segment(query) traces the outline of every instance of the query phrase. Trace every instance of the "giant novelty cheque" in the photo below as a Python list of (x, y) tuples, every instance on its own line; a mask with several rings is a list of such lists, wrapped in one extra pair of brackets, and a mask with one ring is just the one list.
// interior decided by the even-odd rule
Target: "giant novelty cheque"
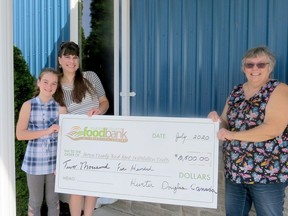
[(97, 116), (89, 117), (85, 115), (71, 115), (60, 115), (60, 130), (58, 140), (58, 146), (55, 191), (61, 193), (85, 195), (139, 201), (199, 207), (217, 208), (218, 178), (218, 141), (216, 134), (219, 128), (219, 123), (214, 123), (211, 119), (201, 118), (134, 117), (130, 116)]

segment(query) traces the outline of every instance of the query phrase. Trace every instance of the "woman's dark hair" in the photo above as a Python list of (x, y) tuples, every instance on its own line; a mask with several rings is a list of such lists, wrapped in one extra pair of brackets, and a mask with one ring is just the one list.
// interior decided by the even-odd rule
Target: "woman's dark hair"
[[(47, 67), (48, 68), (43, 68), (40, 73), (38, 78), (37, 81), (39, 80), (40, 81), (45, 74), (50, 73), (51, 73), (57, 76), (58, 79), (57, 88), (58, 89), (60, 85), (60, 81), (59, 81), (60, 79), (58, 71), (53, 68)], [(35, 92), (34, 93), (34, 97), (38, 96), (40, 92), (40, 90), (36, 82)]]
[[(92, 84), (85, 78), (84, 78), (82, 73), (79, 67), (75, 73), (74, 82), (73, 81), (74, 85), (72, 92), (72, 100), (77, 103), (81, 103), (82, 99), (85, 98), (85, 95), (87, 91), (93, 96), (93, 95), (96, 91)], [(71, 41), (67, 41), (69, 42), (63, 42), (60, 44), (60, 48), (58, 52), (58, 57), (61, 57), (67, 55), (71, 55), (78, 56), (79, 58), (79, 53), (80, 51), (79, 46), (75, 43)], [(55, 100), (62, 106), (65, 106), (63, 90), (62, 89), (60, 84), (56, 92), (54, 96)], [(60, 82), (61, 84), (61, 80), (64, 76), (63, 69), (59, 63), (58, 61), (57, 65), (57, 69), (60, 74)]]

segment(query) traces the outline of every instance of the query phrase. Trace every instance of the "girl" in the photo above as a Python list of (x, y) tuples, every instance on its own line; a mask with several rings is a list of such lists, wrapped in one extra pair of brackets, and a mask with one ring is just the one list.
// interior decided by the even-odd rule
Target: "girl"
[(45, 184), (45, 196), (48, 209), (48, 216), (54, 216), (59, 215), (59, 203), (58, 194), (54, 193), (55, 177), (54, 172), (56, 167), (57, 139), (57, 133), (59, 130), (58, 120), (59, 114), (65, 114), (67, 112), (65, 107), (60, 107), (58, 103), (54, 100), (53, 96), (58, 86), (58, 72), (51, 68), (44, 68), (41, 72), (37, 81), (35, 94), (33, 98), (23, 103), (19, 115), (18, 122), (16, 128), (16, 136), (18, 140), (29, 140), (27, 146), (22, 166), (22, 170), (27, 173), (27, 181), (29, 192), (28, 216), (40, 216), (41, 206), (43, 201), (44, 187)]

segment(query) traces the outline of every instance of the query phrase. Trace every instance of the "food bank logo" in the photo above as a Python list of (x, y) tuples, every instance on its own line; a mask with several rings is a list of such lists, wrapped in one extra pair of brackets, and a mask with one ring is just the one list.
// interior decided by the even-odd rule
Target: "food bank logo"
[(75, 127), (72, 127), (70, 132), (66, 134), (70, 139), (75, 140), (93, 140), (108, 141), (123, 142), (127, 142), (128, 140), (127, 135), (127, 131), (126, 131), (122, 128), (118, 129), (104, 128), (97, 128), (97, 129), (85, 127), (83, 131), (82, 128), (78, 126), (73, 126)]

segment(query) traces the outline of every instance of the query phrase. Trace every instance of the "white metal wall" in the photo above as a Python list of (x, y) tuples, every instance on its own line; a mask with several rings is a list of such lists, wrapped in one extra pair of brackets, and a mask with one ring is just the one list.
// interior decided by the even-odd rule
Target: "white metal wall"
[(0, 215), (14, 216), (16, 215), (15, 168), (15, 159), (14, 116), (14, 93), (13, 62), (13, 24), (13, 20), (12, 1), (0, 1), (0, 13), (2, 17), (0, 20), (1, 37), (0, 42), (0, 47), (1, 51), (0, 56), (0, 123), (0, 191)]

